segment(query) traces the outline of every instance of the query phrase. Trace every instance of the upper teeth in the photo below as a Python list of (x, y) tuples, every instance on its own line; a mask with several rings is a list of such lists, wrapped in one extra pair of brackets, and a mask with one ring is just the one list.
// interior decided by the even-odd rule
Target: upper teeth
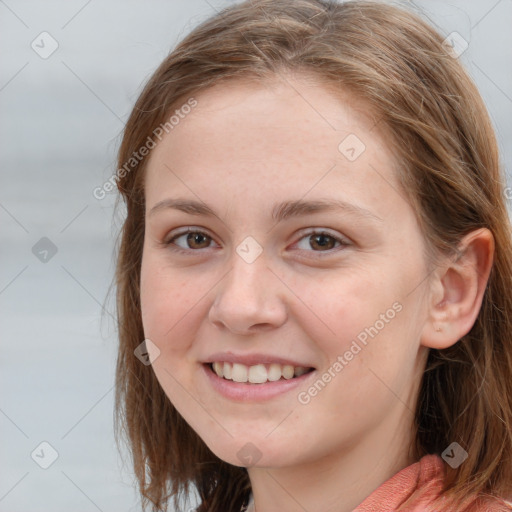
[(301, 366), (296, 367), (289, 365), (284, 365), (273, 363), (268, 365), (260, 364), (249, 366), (237, 363), (223, 362), (213, 362), (213, 368), (216, 374), (220, 377), (237, 382), (264, 383), (268, 381), (276, 381), (282, 378), (288, 379), (305, 374), (309, 369)]

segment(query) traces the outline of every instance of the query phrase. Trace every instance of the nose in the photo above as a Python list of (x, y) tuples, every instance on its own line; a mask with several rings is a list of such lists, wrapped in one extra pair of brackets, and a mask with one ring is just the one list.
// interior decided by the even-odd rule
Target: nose
[(237, 334), (250, 334), (274, 329), (285, 323), (287, 318), (286, 297), (285, 298), (286, 288), (276, 275), (268, 268), (266, 259), (263, 254), (250, 264), (235, 253), (233, 257), (233, 264), (232, 268), (216, 288), (217, 294), (209, 312), (209, 320), (220, 329), (227, 329)]

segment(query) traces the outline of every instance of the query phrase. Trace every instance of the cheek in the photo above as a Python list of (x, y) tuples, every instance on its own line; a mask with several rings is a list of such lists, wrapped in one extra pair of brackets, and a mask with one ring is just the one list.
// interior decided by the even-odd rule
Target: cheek
[(345, 375), (332, 387), (352, 385), (355, 381), (361, 383), (354, 392), (362, 400), (364, 394), (369, 401), (374, 388), (383, 388), (375, 373), (390, 384), (394, 382), (400, 387), (403, 379), (412, 373), (419, 346), (418, 326), (421, 322), (416, 295), (406, 296), (410, 291), (406, 268), (390, 267), (385, 275), (379, 266), (379, 273), (374, 275), (371, 271), (347, 273), (336, 280), (326, 280), (321, 287), (312, 287), (310, 282), (303, 281), (304, 302), (311, 306), (301, 326), (325, 356), (324, 366), (337, 376)]
[(186, 342), (186, 337), (178, 335), (183, 331), (185, 325), (192, 320), (194, 306), (201, 295), (201, 291), (187, 283), (186, 273), (176, 271), (165, 266), (154, 257), (150, 255), (142, 259), (140, 292), (142, 321), (145, 336), (153, 341), (163, 352), (180, 350)]
[(306, 305), (306, 316), (302, 315), (298, 317), (303, 319), (303, 327), (307, 327), (311, 339), (321, 341), (326, 352), (330, 354), (334, 352), (341, 353), (348, 349), (353, 340), (358, 340), (364, 344), (375, 332), (375, 324), (378, 332), (387, 330), (399, 315), (396, 310), (398, 306), (393, 307), (400, 295), (398, 289), (393, 289), (390, 283), (378, 283), (371, 273), (367, 270), (346, 272), (340, 271), (339, 275), (320, 281), (313, 281), (310, 277), (296, 281), (296, 290), (302, 290), (298, 295), (302, 304)]
[(198, 301), (205, 293), (190, 284), (190, 279), (185, 277), (186, 273), (172, 269), (158, 261), (158, 259), (149, 255), (143, 261), (141, 271), (141, 287), (140, 291), (142, 320), (145, 338), (151, 340), (159, 349), (158, 357), (152, 361), (152, 368), (162, 388), (169, 399), (192, 426), (195, 418), (201, 418), (201, 409), (197, 410), (191, 407), (190, 394), (184, 390), (194, 389), (189, 365), (185, 364), (188, 358), (199, 320), (197, 316), (199, 309)]

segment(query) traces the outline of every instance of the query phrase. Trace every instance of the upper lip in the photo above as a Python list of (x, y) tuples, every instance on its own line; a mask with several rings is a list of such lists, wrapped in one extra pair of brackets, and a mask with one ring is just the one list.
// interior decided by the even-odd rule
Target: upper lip
[(226, 362), (242, 364), (247, 366), (251, 366), (259, 364), (270, 364), (275, 363), (283, 365), (290, 365), (296, 367), (314, 368), (312, 365), (287, 358), (274, 355), (258, 353), (244, 354), (237, 354), (230, 352), (219, 352), (211, 355), (203, 361), (203, 363)]

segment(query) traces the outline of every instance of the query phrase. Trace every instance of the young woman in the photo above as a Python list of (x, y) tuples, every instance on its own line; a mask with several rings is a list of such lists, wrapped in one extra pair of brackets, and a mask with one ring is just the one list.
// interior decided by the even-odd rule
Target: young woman
[(512, 479), (512, 235), (504, 194), (505, 183), (493, 129), (481, 97), (465, 71), (435, 30), (410, 11), (379, 2), (355, 1), (340, 3), (317, 0), (254, 0), (230, 7), (194, 29), (162, 63), (142, 92), (127, 123), (119, 155), (117, 185), (127, 208), (116, 275), (120, 342), (117, 370), (116, 423), (129, 443), (142, 497), (157, 511), (165, 510), (170, 497), (183, 511), (182, 498), (196, 491), (199, 511), (236, 512), (246, 508), (258, 512), (511, 511)]

